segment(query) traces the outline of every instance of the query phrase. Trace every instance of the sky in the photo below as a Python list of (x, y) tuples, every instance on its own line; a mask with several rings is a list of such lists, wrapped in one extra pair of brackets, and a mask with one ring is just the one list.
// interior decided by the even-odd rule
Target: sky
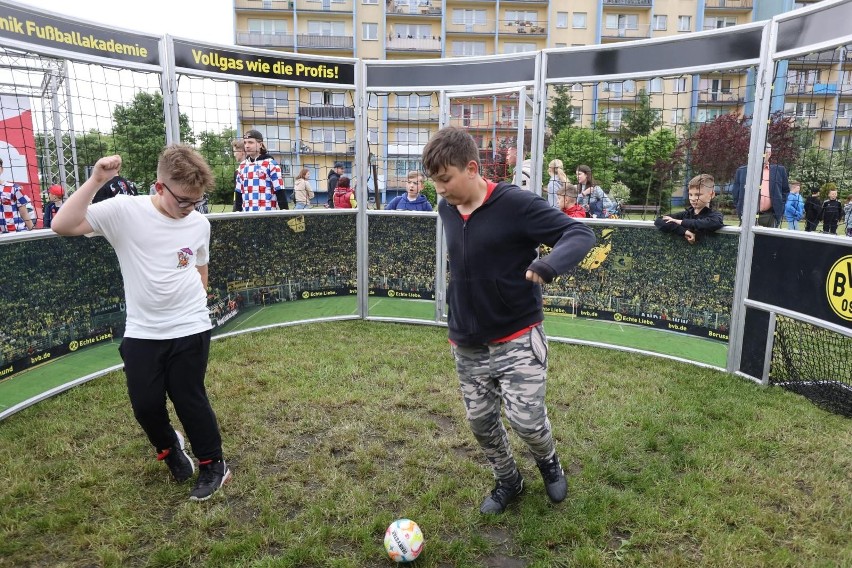
[(171, 34), (178, 37), (227, 45), (232, 45), (234, 36), (233, 21), (233, 0), (143, 0), (139, 1), (121, 0), (22, 0), (22, 4), (49, 11), (58, 15), (68, 16), (133, 31), (152, 33), (160, 35)]

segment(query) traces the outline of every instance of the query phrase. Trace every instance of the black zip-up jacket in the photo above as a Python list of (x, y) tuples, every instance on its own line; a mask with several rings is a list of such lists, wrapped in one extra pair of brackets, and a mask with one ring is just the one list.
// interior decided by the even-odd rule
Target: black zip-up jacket
[[(450, 279), (448, 292), (449, 314), (449, 339), (459, 345), (479, 345), (505, 337), (543, 320), (541, 286), (525, 279), (526, 269), (532, 270), (548, 283), (577, 265), (596, 242), (595, 235), (590, 228), (550, 206), (546, 200), (506, 182), (497, 185), (489, 198), (464, 221), (457, 208), (441, 199), (438, 210), (444, 225), (450, 265)], [(545, 257), (537, 260), (539, 244), (552, 245), (552, 252)]]
[(662, 217), (655, 220), (655, 226), (662, 231), (674, 233), (680, 236), (684, 236), (687, 230), (691, 231), (699, 239), (703, 236), (719, 230), (724, 226), (723, 216), (721, 212), (714, 210), (709, 207), (705, 207), (696, 215), (694, 208), (691, 206), (684, 211), (671, 214), (670, 217), (682, 220), (681, 224), (663, 221)]

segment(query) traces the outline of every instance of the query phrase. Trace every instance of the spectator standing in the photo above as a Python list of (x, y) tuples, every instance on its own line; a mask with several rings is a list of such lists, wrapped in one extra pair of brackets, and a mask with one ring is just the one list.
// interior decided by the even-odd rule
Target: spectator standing
[(43, 224), (44, 228), (50, 228), (53, 219), (59, 210), (64, 200), (65, 192), (61, 185), (55, 184), (50, 187), (48, 191), (48, 201), (45, 205), (43, 213)]
[[(449, 260), (449, 335), (469, 424), (493, 470), (496, 486), (479, 507), (482, 514), (502, 513), (524, 488), (523, 479), (515, 461), (501, 417), (501, 405), (510, 424), (535, 457), (549, 499), (555, 503), (566, 499), (567, 484), (557, 453), (545, 404), (548, 341), (542, 328), (543, 320), (541, 286), (580, 263), (596, 241), (592, 230), (548, 205), (545, 200), (506, 182), (495, 184), (480, 175), (479, 149), (466, 129), (446, 126), (431, 138), (423, 150), (423, 169), (434, 181), (441, 199), (437, 208), (444, 224)], [(553, 248), (545, 258), (537, 258), (541, 242)]]
[[(241, 192), (237, 183), (240, 167), (240, 166), (246, 157), (244, 139), (236, 139), (232, 141), (232, 152), (238, 167), (234, 171), (234, 184), (235, 188), (234, 199), (234, 203), (232, 209), (233, 212), (242, 212), (242, 207)], [(152, 189), (152, 195), (154, 192)]]
[(561, 211), (570, 217), (575, 218), (586, 218), (585, 209), (577, 203), (577, 188), (572, 184), (568, 183), (564, 186), (560, 187), (557, 191), (557, 206)]
[[(787, 171), (784, 166), (777, 164), (770, 164), (772, 145), (767, 143), (764, 158), (758, 195), (759, 195), (757, 221), (758, 225), (766, 227), (779, 227), (784, 214), (785, 203), (790, 190)], [(747, 172), (747, 166), (741, 166), (736, 170), (732, 191), (732, 196), (735, 202), (738, 216), (742, 219), (743, 204), (747, 193), (745, 185)]]
[(422, 194), (424, 178), (421, 172), (417, 171), (409, 171), (407, 175), (407, 193), (396, 197), (389, 202), (386, 207), (387, 210), (426, 211), (434, 211), (427, 198)]
[(805, 231), (810, 232), (815, 231), (818, 225), (821, 212), (822, 204), (819, 198), (820, 189), (813, 187), (810, 192), (810, 195), (805, 202)]
[(604, 201), (605, 195), (600, 186), (595, 183), (590, 166), (584, 165), (579, 165), (576, 170), (578, 197), (578, 203), (583, 207), (587, 214), (587, 217), (603, 217)]
[(546, 187), (547, 199), (552, 207), (559, 207), (559, 203), (557, 198), (558, 190), (568, 184), (568, 178), (564, 171), (564, 166), (562, 161), (558, 159), (554, 159), (549, 163), (548, 168), (549, 180)]
[(335, 189), (333, 196), (334, 204), (334, 208), (356, 208), (357, 204), (354, 191), (351, 187), (349, 178), (345, 176), (341, 176), (338, 181), (338, 185)]
[[(123, 360), (129, 397), (135, 417), (176, 481), (184, 483), (194, 475), (195, 465), (186, 452), (183, 437), (171, 424), (166, 403), (168, 395), (186, 432), (199, 463), (199, 474), (189, 498), (196, 501), (206, 500), (231, 479), (231, 473), (223, 457), (220, 431), (204, 385), (211, 331), (206, 290), (208, 278), (210, 222), (194, 210), (214, 180), (210, 167), (196, 151), (185, 145), (170, 145), (161, 153), (157, 168), (157, 195), (140, 197), (119, 196), (102, 203), (88, 205), (98, 185), (117, 172), (122, 162), (119, 155), (102, 158), (96, 163), (91, 177), (69, 198), (53, 221), (53, 230), (62, 236), (101, 235), (114, 247), (122, 270), (127, 306), (126, 329), (119, 350)], [(138, 246), (139, 235), (144, 235), (144, 246)]]
[(334, 197), (334, 193), (338, 186), (338, 182), (343, 173), (343, 164), (340, 162), (335, 162), (333, 167), (329, 172), (327, 180), (327, 208), (335, 208)]
[(655, 226), (662, 231), (676, 234), (684, 237), (689, 244), (695, 244), (700, 236), (717, 231), (724, 226), (723, 215), (719, 212), (712, 209), (711, 202), (715, 194), (715, 185), (714, 178), (708, 174), (701, 174), (691, 179), (688, 184), (688, 195), (690, 206), (685, 211), (660, 217), (655, 222)]
[(296, 178), (294, 188), (294, 194), (295, 208), (297, 210), (310, 208), (310, 204), (315, 194), (308, 180), (310, 176), (310, 170), (307, 168), (302, 168)]
[(243, 140), (246, 157), (241, 163), (237, 173), (235, 188), (236, 200), (240, 203), (241, 211), (267, 211), (288, 208), (282, 172), (280, 166), (268, 152), (263, 142), (263, 136), (258, 130), (252, 129), (244, 133)]
[(114, 197), (117, 195), (123, 195), (138, 196), (138, 191), (134, 183), (119, 175), (115, 175), (98, 189), (93, 198), (92, 203), (97, 203)]
[(823, 223), (823, 233), (836, 234), (838, 225), (840, 220), (843, 216), (843, 207), (837, 198), (837, 190), (831, 190), (828, 194), (828, 198), (822, 204), (821, 215), (821, 219)]
[[(526, 159), (522, 161), (519, 182), (519, 187), (524, 190), (531, 191), (531, 159)], [(515, 168), (517, 167), (517, 149), (515, 146), (511, 146), (507, 151), (506, 165)]]
[(800, 183), (797, 181), (790, 181), (790, 189), (784, 211), (784, 216), (787, 221), (788, 229), (793, 230), (798, 230), (798, 223), (804, 216), (804, 201), (800, 194)]
[[(0, 176), (0, 214), (2, 218), (0, 221), (0, 233), (7, 233), (19, 231), (30, 230), (34, 228), (36, 220), (29, 214), (28, 206), (30, 199), (23, 192), (23, 188), (19, 185), (12, 182), (4, 182)], [(1, 177), (3, 172), (3, 162), (0, 158), (0, 175)]]

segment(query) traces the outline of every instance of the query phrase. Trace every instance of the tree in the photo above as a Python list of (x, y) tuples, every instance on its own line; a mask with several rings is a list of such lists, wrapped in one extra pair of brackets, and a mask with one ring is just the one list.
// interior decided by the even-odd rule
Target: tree
[(811, 188), (820, 188), (830, 181), (829, 155), (829, 151), (815, 146), (806, 149), (790, 171), (790, 178), (799, 181), (801, 184), (803, 193), (808, 193)]
[(717, 184), (726, 184), (732, 180), (737, 168), (746, 163), (749, 150), (750, 130), (747, 118), (736, 114), (725, 114), (699, 126), (692, 136), (683, 140), (679, 149), (687, 154), (691, 172), (709, 174), (713, 176)]
[(550, 131), (551, 136), (554, 137), (564, 129), (573, 126), (575, 122), (571, 105), (571, 95), (566, 85), (559, 85), (554, 88), (556, 94), (552, 100), (552, 104), (546, 117), (546, 124)]
[[(139, 188), (146, 188), (156, 180), (156, 168), (158, 157), (165, 145), (166, 139), (165, 119), (163, 112), (163, 99), (161, 94), (141, 91), (136, 94), (129, 106), (118, 105), (113, 112), (114, 127), (113, 136), (116, 152), (122, 156), (123, 160), (121, 175), (129, 180), (135, 182)], [(180, 135), (183, 142), (190, 144), (194, 142), (187, 115), (181, 113), (179, 117)]]
[(622, 155), (623, 159), (620, 165), (621, 180), (631, 189), (631, 201), (635, 203), (652, 204), (660, 204), (666, 202), (671, 193), (672, 181), (680, 170), (683, 160), (683, 153), (678, 147), (678, 139), (671, 129), (662, 129), (647, 135), (637, 136), (624, 147)]
[(613, 159), (616, 155), (617, 150), (603, 130), (577, 127), (572, 126), (562, 130), (552, 139), (550, 145), (545, 149), (544, 162), (545, 167), (552, 160), (557, 158), (562, 160), (567, 171), (574, 171), (570, 169), (582, 164), (587, 165), (591, 168), (595, 179), (600, 185), (607, 186), (615, 180), (615, 165)]
[(214, 204), (227, 204), (233, 202), (235, 185), (234, 178), (234, 173), (237, 166), (233, 156), (231, 142), (236, 136), (236, 130), (232, 128), (225, 128), (219, 133), (207, 131), (198, 134), (199, 152), (210, 165), (214, 175), (215, 184), (210, 193), (210, 202)]
[(628, 141), (638, 136), (648, 136), (652, 132), (662, 126), (662, 118), (660, 110), (651, 108), (650, 103), (650, 98), (645, 89), (640, 89), (637, 98), (637, 107), (625, 110), (623, 114), (623, 123), (622, 132)]

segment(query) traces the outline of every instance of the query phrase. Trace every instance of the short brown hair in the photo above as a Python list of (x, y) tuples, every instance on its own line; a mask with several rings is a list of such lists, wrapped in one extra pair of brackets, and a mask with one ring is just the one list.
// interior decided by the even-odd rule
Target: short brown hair
[(419, 181), (424, 181), (424, 174), (419, 171), (413, 170), (408, 172), (407, 177), (408, 181), (416, 178)]
[(430, 177), (437, 174), (441, 170), (451, 166), (464, 170), (471, 161), (475, 161), (479, 167), (479, 150), (475, 141), (464, 128), (450, 126), (441, 129), (432, 137), (423, 149), (422, 162), (425, 173)]
[(559, 187), (556, 191), (556, 195), (565, 197), (576, 198), (578, 197), (578, 193), (577, 186), (567, 183)]
[(715, 192), (715, 181), (713, 176), (709, 174), (699, 174), (691, 179), (688, 184), (688, 189), (697, 188), (701, 191), (708, 191)]
[(235, 139), (231, 141), (232, 146), (232, 149), (235, 150), (244, 152), (245, 150), (245, 143), (243, 139)]
[(167, 178), (184, 186), (188, 189), (206, 191), (214, 186), (214, 178), (211, 168), (205, 159), (193, 148), (184, 144), (171, 144), (164, 149), (160, 155), (157, 168), (157, 176), (160, 180)]

